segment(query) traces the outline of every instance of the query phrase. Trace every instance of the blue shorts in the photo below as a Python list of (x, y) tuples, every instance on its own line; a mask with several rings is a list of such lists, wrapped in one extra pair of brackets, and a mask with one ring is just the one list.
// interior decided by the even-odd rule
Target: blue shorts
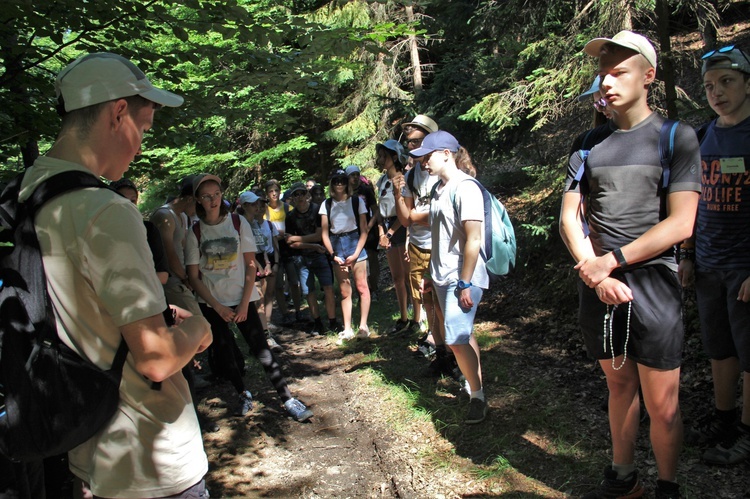
[(315, 291), (315, 278), (317, 278), (322, 288), (333, 285), (333, 276), (331, 264), (325, 254), (316, 253), (308, 255), (296, 255), (292, 257), (298, 274), (301, 287), (302, 294), (307, 295), (311, 289)]
[(436, 291), (439, 303), (443, 311), (444, 317), (445, 341), (446, 345), (459, 345), (468, 344), (472, 333), (474, 320), (478, 306), (483, 295), (483, 289), (476, 286), (469, 287), (472, 300), (474, 305), (471, 309), (465, 309), (460, 306), (458, 302), (458, 295), (460, 291), (457, 289), (456, 284), (451, 284), (447, 286), (440, 286), (434, 283), (434, 290)]
[[(333, 250), (335, 255), (344, 260), (355, 253), (360, 235), (359, 229), (350, 232), (341, 234), (330, 234), (330, 238)], [(357, 260), (359, 262), (367, 259), (367, 251), (363, 248)]]

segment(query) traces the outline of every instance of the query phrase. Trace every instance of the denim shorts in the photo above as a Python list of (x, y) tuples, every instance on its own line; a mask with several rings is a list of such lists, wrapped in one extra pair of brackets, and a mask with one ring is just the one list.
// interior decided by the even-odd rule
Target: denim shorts
[[(341, 234), (330, 234), (330, 238), (333, 250), (335, 255), (344, 260), (355, 253), (360, 235), (359, 229), (350, 232)], [(357, 262), (367, 259), (367, 251), (363, 248), (357, 260)]]
[(298, 274), (301, 287), (302, 294), (307, 295), (311, 289), (315, 291), (315, 278), (318, 278), (321, 288), (333, 285), (333, 276), (331, 264), (325, 254), (316, 253), (308, 255), (296, 255), (292, 257)]
[(460, 306), (458, 300), (459, 291), (456, 283), (445, 286), (440, 286), (434, 283), (434, 290), (436, 291), (439, 303), (443, 311), (444, 317), (445, 341), (446, 345), (459, 345), (468, 344), (473, 330), (473, 324), (477, 309), (483, 295), (483, 289), (476, 286), (469, 287), (473, 305), (472, 309), (465, 309)]

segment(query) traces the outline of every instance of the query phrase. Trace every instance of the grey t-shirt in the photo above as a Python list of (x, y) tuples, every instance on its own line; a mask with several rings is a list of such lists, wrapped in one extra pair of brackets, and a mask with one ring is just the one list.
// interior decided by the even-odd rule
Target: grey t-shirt
[[(666, 194), (662, 188), (662, 169), (658, 147), (661, 127), (665, 118), (653, 112), (648, 118), (629, 130), (616, 130), (607, 138), (592, 148), (587, 159), (586, 179), (588, 187), (586, 194), (586, 215), (589, 225), (591, 242), (595, 252), (599, 256), (632, 242), (666, 217)], [(697, 139), (692, 128), (682, 123), (676, 129), (667, 193), (687, 191), (700, 192), (700, 152)], [(660, 255), (640, 265), (663, 263), (676, 271), (673, 247)], [(581, 163), (579, 153), (574, 153), (570, 159), (566, 181), (566, 193)], [(580, 184), (572, 191), (579, 192)]]

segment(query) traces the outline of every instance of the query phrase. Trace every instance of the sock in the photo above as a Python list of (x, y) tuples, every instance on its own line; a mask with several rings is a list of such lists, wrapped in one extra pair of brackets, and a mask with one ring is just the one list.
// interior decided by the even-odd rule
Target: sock
[(675, 482), (657, 479), (657, 491), (673, 494), (679, 492), (679, 485)]
[(617, 479), (622, 480), (635, 471), (635, 463), (625, 464), (617, 464), (613, 462), (611, 466), (613, 470), (617, 472)]
[(715, 413), (717, 418), (722, 421), (730, 424), (734, 423), (737, 413), (736, 407), (729, 410), (720, 410), (715, 407)]
[(472, 399), (476, 398), (481, 400), (483, 401), (485, 400), (485, 396), (483, 390), (483, 388), (480, 388), (479, 390), (471, 392), (470, 397)]

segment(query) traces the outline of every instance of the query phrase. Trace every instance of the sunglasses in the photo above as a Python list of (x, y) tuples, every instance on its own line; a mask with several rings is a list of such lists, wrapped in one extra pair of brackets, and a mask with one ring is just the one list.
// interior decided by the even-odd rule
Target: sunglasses
[(331, 182), (332, 185), (344, 185), (348, 183), (348, 179), (344, 178), (336, 178), (338, 179), (333, 179)]
[(409, 139), (405, 140), (405, 144), (408, 145), (414, 145), (418, 146), (422, 144), (424, 138), (415, 138), (413, 139)]
[(292, 197), (303, 197), (307, 195), (307, 192), (299, 191), (295, 191), (292, 195)]
[(709, 59), (711, 57), (717, 54), (725, 54), (730, 53), (736, 50), (743, 56), (748, 63), (750, 63), (750, 59), (748, 59), (747, 55), (740, 49), (734, 45), (728, 45), (715, 50), (712, 50), (704, 54), (701, 58), (703, 60)]
[(593, 105), (596, 110), (600, 112), (603, 112), (607, 105), (607, 102), (603, 97), (593, 102)]
[(391, 186), (391, 182), (389, 181), (388, 180), (385, 184), (383, 189), (380, 195), (382, 197), (386, 195), (387, 191), (390, 187)]

